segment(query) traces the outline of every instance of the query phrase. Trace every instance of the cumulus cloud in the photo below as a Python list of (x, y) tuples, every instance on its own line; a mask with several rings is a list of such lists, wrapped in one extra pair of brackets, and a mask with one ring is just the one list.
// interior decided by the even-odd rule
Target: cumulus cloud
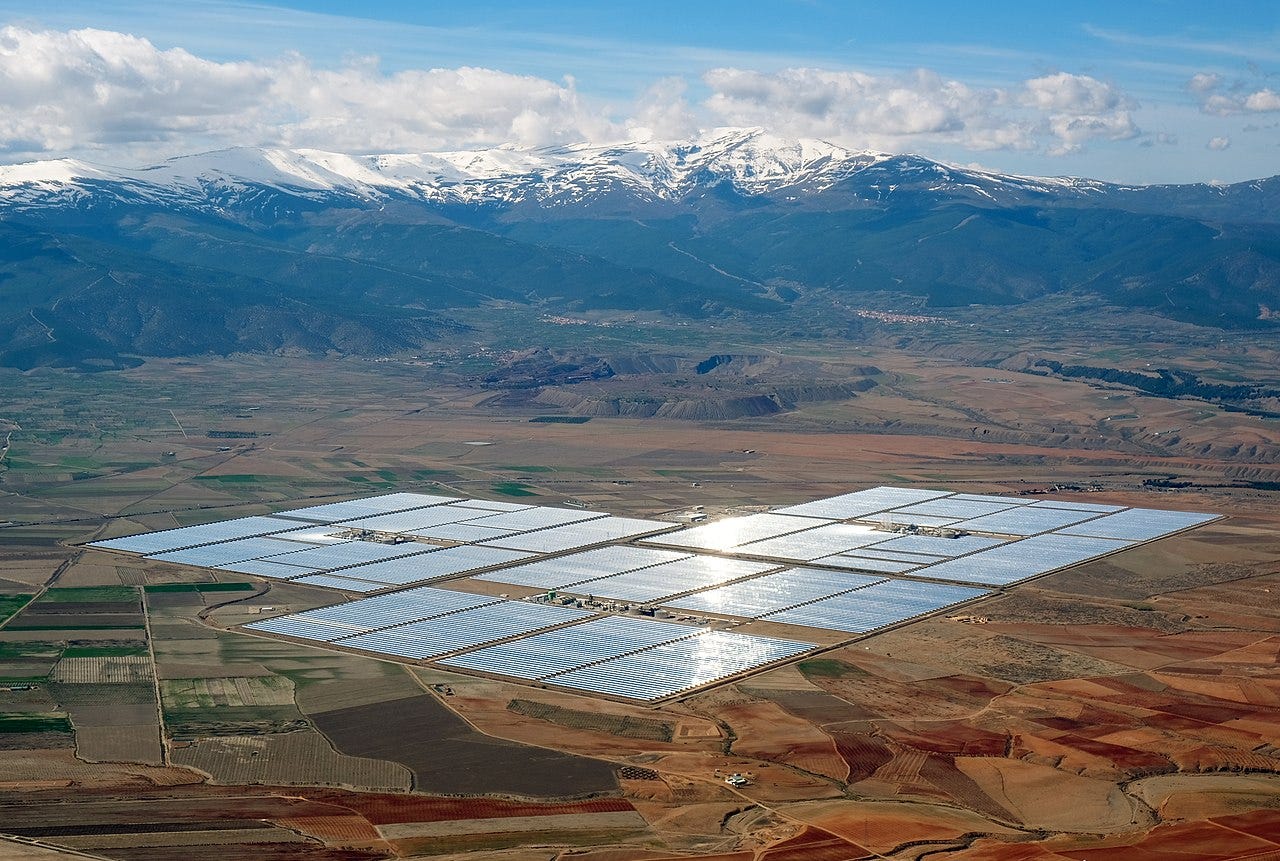
[(1198, 73), (1189, 80), (1187, 86), (1191, 92), (1199, 94), (1209, 93), (1218, 88), (1222, 82), (1221, 76), (1215, 73)]
[(607, 117), (585, 105), (572, 80), (560, 82), (480, 68), (413, 70), (384, 74), (373, 59), (358, 60), (338, 69), (318, 69), (302, 56), (291, 55), (269, 63), (207, 61), (181, 49), (161, 50), (145, 39), (102, 30), (35, 31), (9, 26), (0, 29), (0, 151), (40, 154), (99, 148), (161, 148), (165, 142), (179, 142), (188, 149), (202, 145), (271, 144), (363, 151), (423, 150), (505, 143), (528, 145), (595, 138), (612, 130)]
[(1124, 140), (1137, 137), (1140, 132), (1129, 110), (1134, 104), (1112, 85), (1089, 76), (1061, 72), (1025, 81), (1022, 97), (1024, 103), (1045, 114), (1045, 121), (1055, 141), (1050, 147), (1050, 152), (1063, 153), (1078, 151), (1092, 139)]
[(927, 136), (957, 141), (977, 149), (1029, 148), (1031, 144), (1025, 128), (998, 116), (1000, 106), (1008, 100), (1000, 89), (975, 88), (924, 69), (896, 77), (875, 76), (857, 71), (834, 71), (806, 68), (791, 68), (769, 73), (733, 68), (716, 68), (703, 75), (712, 93), (704, 105), (722, 125), (777, 125), (807, 136), (833, 137), (882, 148), (904, 138)]
[[(684, 138), (704, 127), (730, 125), (765, 126), (783, 135), (829, 138), (844, 144), (884, 150), (926, 149), (933, 143), (982, 151), (1013, 149), (1058, 154), (1077, 151), (1094, 141), (1128, 139), (1140, 134), (1131, 112), (1136, 106), (1116, 86), (1089, 76), (1058, 72), (1000, 87), (976, 86), (923, 68), (893, 76), (806, 67), (769, 71), (721, 67), (704, 73), (705, 94), (692, 99), (683, 78), (661, 79), (621, 112), (583, 96), (571, 78), (558, 81), (478, 67), (384, 71), (375, 58), (356, 58), (337, 68), (320, 67), (298, 53), (266, 61), (216, 62), (178, 48), (162, 50), (144, 38), (102, 30), (43, 31), (7, 26), (0, 29), (0, 158), (7, 161), (70, 154), (132, 160), (232, 145), (304, 147), (352, 152), (430, 151), (499, 145), (532, 146), (575, 141)], [(1268, 89), (1240, 102), (1262, 111), (1276, 95)], [(1205, 94), (1217, 95), (1218, 82), (1205, 82)]]
[(1259, 88), (1256, 82), (1251, 85), (1247, 81), (1237, 80), (1228, 84), (1219, 74), (1201, 73), (1195, 75), (1188, 81), (1187, 88), (1199, 101), (1201, 110), (1207, 114), (1225, 116), (1254, 113), (1280, 112), (1280, 94), (1268, 87)]
[(1222, 151), (1228, 149), (1231, 145), (1231, 138), (1224, 136), (1212, 137), (1207, 143), (1206, 147), (1211, 150), (1216, 151)]
[(911, 139), (933, 138), (980, 150), (1042, 148), (1054, 153), (1077, 151), (1093, 139), (1124, 140), (1140, 134), (1130, 112), (1133, 103), (1112, 85), (1084, 75), (1061, 73), (1030, 79), (1011, 89), (975, 87), (922, 69), (900, 76), (875, 76), (860, 72), (796, 68), (767, 73), (722, 67), (708, 72), (703, 79), (713, 91), (705, 106), (724, 123), (734, 125), (782, 125), (805, 134), (851, 140), (870, 147), (889, 148)]
[(631, 117), (626, 123), (630, 137), (639, 140), (678, 140), (694, 136), (699, 129), (696, 115), (686, 98), (688, 86), (686, 81), (679, 77), (663, 78), (648, 88), (638, 101)]
[(1252, 112), (1265, 112), (1280, 111), (1280, 93), (1268, 88), (1251, 93), (1244, 97), (1243, 102), (1244, 110)]

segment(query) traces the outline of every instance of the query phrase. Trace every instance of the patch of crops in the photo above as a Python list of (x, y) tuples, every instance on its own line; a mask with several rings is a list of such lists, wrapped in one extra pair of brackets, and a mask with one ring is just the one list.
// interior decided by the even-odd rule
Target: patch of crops
[(512, 712), (570, 728), (602, 732), (621, 737), (658, 741), (672, 741), (675, 727), (663, 721), (622, 715), (605, 714), (573, 710), (542, 702), (517, 699), (512, 699), (506, 707)]

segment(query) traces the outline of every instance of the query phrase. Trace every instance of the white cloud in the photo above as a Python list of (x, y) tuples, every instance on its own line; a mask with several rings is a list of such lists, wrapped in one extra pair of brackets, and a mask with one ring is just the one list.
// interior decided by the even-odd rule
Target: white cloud
[(102, 30), (35, 31), (9, 26), (0, 29), (0, 152), (41, 154), (93, 149), (156, 150), (237, 144), (304, 146), (354, 151), (426, 150), (499, 143), (530, 145), (594, 138), (613, 130), (605, 115), (585, 105), (571, 80), (557, 82), (482, 68), (411, 70), (382, 73), (375, 59), (360, 59), (338, 69), (320, 69), (298, 54), (267, 63), (211, 62), (179, 49), (161, 50), (145, 39)]
[(1220, 136), (1211, 138), (1206, 145), (1207, 148), (1214, 151), (1222, 151), (1228, 149), (1231, 145), (1231, 141), (1230, 137)]
[(699, 130), (696, 115), (686, 99), (687, 83), (683, 78), (669, 77), (660, 80), (646, 90), (637, 103), (631, 117), (626, 122), (629, 136), (638, 140), (678, 140), (693, 136)]
[(1025, 81), (1024, 101), (1034, 107), (1047, 112), (1083, 115), (1100, 115), (1124, 106), (1126, 101), (1113, 86), (1089, 76), (1061, 72)]
[(769, 73), (733, 68), (718, 68), (707, 72), (703, 79), (713, 92), (704, 105), (721, 125), (773, 126), (799, 135), (837, 138), (873, 148), (892, 148), (906, 138), (932, 137), (958, 142), (975, 149), (1028, 148), (1031, 143), (1023, 126), (999, 116), (999, 109), (1008, 99), (1000, 89), (976, 88), (923, 69), (899, 76), (877, 76), (855, 71), (835, 71), (807, 68), (791, 68)]
[(1280, 112), (1280, 94), (1268, 87), (1258, 88), (1255, 82), (1251, 87), (1246, 81), (1238, 80), (1224, 87), (1224, 81), (1219, 74), (1201, 73), (1195, 75), (1188, 81), (1187, 89), (1199, 98), (1201, 110), (1205, 113), (1218, 116), (1226, 116), (1249, 113)]
[(1215, 93), (1210, 95), (1201, 102), (1201, 111), (1216, 116), (1228, 116), (1247, 113), (1259, 113), (1280, 111), (1280, 93), (1267, 88), (1248, 93), (1219, 94)]
[(1243, 100), (1243, 106), (1246, 111), (1255, 112), (1265, 112), (1280, 111), (1280, 93), (1268, 88), (1248, 94)]
[[(571, 77), (558, 81), (478, 67), (384, 70), (374, 57), (355, 58), (336, 68), (321, 67), (296, 52), (268, 61), (214, 62), (179, 48), (163, 50), (144, 38), (103, 30), (42, 31), (9, 26), (0, 28), (0, 159), (8, 161), (71, 154), (116, 161), (138, 160), (233, 145), (270, 145), (359, 152), (429, 151), (506, 144), (530, 146), (583, 140), (601, 142), (626, 136), (670, 139), (691, 136), (700, 127), (728, 125), (765, 126), (782, 135), (824, 137), (854, 146), (895, 151), (943, 146), (977, 151), (1014, 150), (1059, 154), (1078, 151), (1096, 140), (1124, 140), (1140, 134), (1131, 112), (1137, 106), (1114, 85), (1089, 76), (1059, 72), (1000, 87), (977, 86), (924, 68), (896, 75), (796, 67), (767, 72), (733, 67), (713, 68), (702, 76), (709, 95), (691, 101), (683, 77), (660, 79), (621, 114), (580, 94)], [(1254, 94), (1259, 107), (1276, 97), (1270, 90)]]
[(1114, 86), (1088, 76), (1059, 73), (1028, 80), (1013, 89), (975, 87), (923, 69), (899, 76), (875, 76), (860, 72), (794, 68), (768, 73), (723, 67), (706, 73), (704, 80), (713, 91), (705, 106), (725, 125), (780, 125), (799, 134), (834, 138), (872, 148), (891, 149), (916, 140), (932, 139), (979, 150), (1040, 148), (1054, 154), (1076, 151), (1093, 139), (1124, 140), (1140, 134), (1129, 110), (1134, 104)]
[(1222, 84), (1222, 79), (1220, 75), (1216, 73), (1196, 73), (1188, 82), (1187, 87), (1191, 92), (1199, 94), (1205, 94), (1217, 89)]
[(1022, 95), (1023, 103), (1045, 114), (1044, 121), (1056, 142), (1048, 150), (1056, 154), (1078, 151), (1093, 139), (1124, 140), (1136, 137), (1141, 133), (1129, 112), (1134, 103), (1112, 85), (1089, 76), (1060, 72), (1026, 81)]

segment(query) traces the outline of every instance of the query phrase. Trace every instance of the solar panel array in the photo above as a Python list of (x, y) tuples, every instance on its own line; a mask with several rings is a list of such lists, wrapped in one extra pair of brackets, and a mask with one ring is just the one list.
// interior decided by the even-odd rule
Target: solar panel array
[(423, 621), (413, 622), (350, 637), (341, 641), (342, 646), (400, 657), (423, 660), (591, 616), (591, 612), (568, 607), (509, 601), (503, 601)]
[(1006, 542), (1002, 539), (973, 535), (967, 535), (950, 538), (946, 538), (924, 535), (906, 535), (895, 537), (874, 546), (879, 550), (906, 552), (948, 558), (988, 549)]
[(810, 529), (825, 521), (773, 513), (762, 513), (728, 519), (652, 538), (648, 542), (697, 549), (724, 551), (753, 542)]
[(591, 612), (569, 607), (510, 601), (430, 587), (420, 587), (250, 623), (246, 629), (414, 659), (429, 658), (592, 616)]
[(580, 667), (698, 634), (700, 629), (668, 622), (617, 616), (605, 616), (570, 626), (491, 646), (440, 661), (443, 665), (533, 680), (540, 679)]
[(387, 585), (407, 585), (413, 583), (431, 581), (493, 566), (507, 564), (529, 558), (531, 554), (497, 548), (458, 545), (450, 548), (435, 549), (428, 553), (383, 560), (353, 567), (338, 569), (335, 573), (339, 576)]
[(551, 684), (569, 688), (646, 701), (665, 697), (813, 650), (813, 643), (729, 632), (709, 631), (665, 622), (623, 617), (605, 617), (491, 646), (440, 661), (441, 665)]
[(1132, 546), (1132, 542), (1049, 533), (1002, 545), (981, 553), (944, 561), (919, 571), (919, 575), (942, 580), (1000, 586), (1007, 585), (1105, 555)]
[(280, 516), (310, 522), (327, 524), (351, 519), (448, 503), (456, 500), (450, 497), (412, 493), (393, 493), (358, 500), (320, 505), (280, 512)]
[(670, 642), (549, 677), (545, 681), (559, 686), (641, 700), (654, 700), (696, 688), (736, 674), (810, 651), (815, 644), (727, 632), (709, 631), (702, 634)]
[(1058, 529), (1096, 517), (1097, 513), (1068, 509), (1044, 508), (1033, 506), (1024, 506), (961, 521), (956, 524), (957, 529), (976, 532), (1018, 536), (1028, 536)]
[(498, 599), (430, 587), (419, 587), (287, 615), (245, 625), (252, 630), (273, 630), (272, 626), (295, 621), (332, 626), (343, 626), (347, 632), (332, 639), (394, 625), (431, 618), (464, 609), (495, 603)]
[(149, 554), (171, 551), (195, 546), (256, 536), (297, 528), (298, 522), (279, 518), (263, 516), (253, 516), (217, 522), (93, 542), (90, 546), (139, 554)]
[(362, 530), (398, 534), (402, 533), (429, 534), (431, 528), (468, 521), (480, 521), (497, 516), (495, 512), (472, 509), (461, 509), (450, 506), (440, 506), (426, 509), (381, 514), (344, 521), (337, 525), (344, 529)]
[(775, 513), (842, 520), (864, 517), (889, 509), (949, 495), (946, 491), (893, 487), (878, 487), (870, 489), (848, 493), (803, 504), (776, 509)]
[(859, 571), (868, 571), (889, 574), (904, 574), (920, 567), (922, 563), (905, 562), (859, 556), (848, 554), (839, 554), (814, 560), (815, 564)]
[(1134, 508), (1108, 515), (1061, 530), (1065, 534), (1080, 535), (1134, 541), (1144, 541), (1162, 537), (1216, 519), (1216, 515), (1188, 512)]
[[(540, 529), (503, 538), (495, 538), (484, 543), (491, 545), (540, 552), (554, 552), (631, 538), (673, 528), (670, 522), (608, 516), (553, 528)], [(479, 523), (489, 523), (485, 520)]]
[(792, 568), (685, 596), (669, 602), (670, 606), (693, 611), (756, 618), (796, 605), (878, 582), (881, 578), (846, 572), (803, 568)]
[(865, 633), (895, 624), (988, 594), (986, 590), (939, 584), (884, 580), (861, 589), (816, 601), (767, 615), (766, 620), (855, 633)]
[[(173, 562), (351, 592), (380, 594), (248, 624), (248, 630), (541, 683), (645, 701), (671, 696), (815, 649), (814, 643), (742, 634), (631, 616), (603, 615), (602, 599), (852, 634), (870, 633), (986, 595), (1000, 588), (1214, 520), (1215, 515), (1134, 508), (1093, 502), (961, 493), (915, 488), (879, 487), (684, 529), (664, 521), (617, 517), (594, 511), (403, 492), (96, 542), (92, 546)], [(566, 591), (586, 599), (553, 604), (414, 585), (469, 575), (481, 592), (502, 585)], [(395, 539), (368, 541), (368, 532), (391, 533)]]
[(894, 536), (864, 524), (833, 523), (806, 530), (751, 542), (738, 547), (736, 552), (745, 555), (769, 557), (800, 561), (805, 561), (885, 541)]
[(476, 576), (474, 579), (507, 584), (549, 589), (556, 589), (587, 581), (687, 558), (689, 554), (653, 548), (624, 546), (599, 548), (556, 558), (541, 560)]
[(318, 573), (295, 578), (292, 582), (332, 589), (353, 592), (364, 593), (373, 592), (386, 588), (386, 584), (360, 580), (329, 574)]
[[(439, 579), (518, 562), (542, 554), (605, 544), (675, 528), (670, 522), (610, 516), (602, 512), (412, 493), (392, 493), (365, 499), (298, 508), (270, 516), (257, 516), (91, 543), (95, 547), (144, 555), (154, 559), (354, 592), (364, 592)], [(382, 540), (366, 540), (372, 532)]]
[(157, 560), (204, 567), (216, 567), (230, 563), (288, 554), (319, 546), (269, 537), (253, 537), (153, 554), (149, 557)]
[(655, 603), (665, 598), (776, 569), (776, 564), (703, 556), (683, 559), (637, 570), (581, 582), (566, 588), (572, 593), (641, 604)]
[(322, 569), (291, 565), (267, 559), (252, 559), (239, 562), (227, 563), (218, 566), (218, 570), (255, 575), (269, 579), (288, 580), (306, 575), (322, 573)]

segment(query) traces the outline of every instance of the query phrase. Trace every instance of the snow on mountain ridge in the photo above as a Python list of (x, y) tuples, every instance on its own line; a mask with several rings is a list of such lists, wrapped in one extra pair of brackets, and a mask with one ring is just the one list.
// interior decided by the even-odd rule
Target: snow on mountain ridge
[(430, 201), (467, 203), (535, 201), (549, 205), (582, 201), (620, 189), (648, 200), (677, 200), (702, 187), (725, 183), (747, 197), (793, 188), (819, 193), (863, 171), (872, 188), (877, 186), (876, 169), (914, 172), (944, 186), (969, 188), (981, 196), (992, 197), (983, 184), (1023, 190), (1088, 192), (1108, 187), (1106, 183), (1060, 178), (1010, 177), (986, 171), (950, 166), (918, 157), (850, 150), (824, 140), (783, 138), (761, 129), (713, 129), (693, 141), (674, 142), (628, 142), (609, 145), (576, 144), (529, 149), (509, 147), (416, 154), (350, 155), (319, 150), (243, 147), (176, 157), (155, 165), (134, 169), (114, 168), (66, 159), (0, 167), (0, 202), (37, 204), (78, 199), (116, 187), (122, 197), (192, 205), (257, 185), (304, 197), (339, 195), (370, 200), (406, 197)]

